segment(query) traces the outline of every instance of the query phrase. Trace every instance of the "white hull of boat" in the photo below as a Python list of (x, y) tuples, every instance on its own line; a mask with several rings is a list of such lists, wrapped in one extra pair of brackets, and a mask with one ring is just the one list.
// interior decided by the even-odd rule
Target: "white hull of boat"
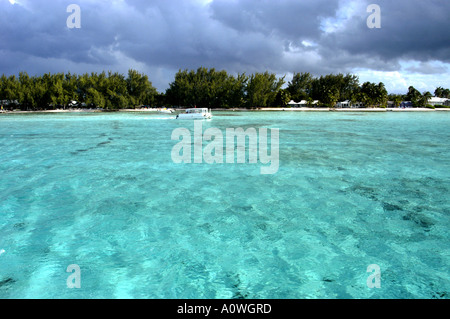
[(208, 109), (204, 108), (200, 109), (187, 109), (186, 112), (181, 114), (177, 115), (176, 119), (196, 120), (209, 119), (213, 118), (212, 117), (212, 113)]
[(212, 115), (210, 114), (179, 114), (177, 117), (177, 119), (185, 119), (189, 120), (202, 119), (211, 119), (212, 117)]

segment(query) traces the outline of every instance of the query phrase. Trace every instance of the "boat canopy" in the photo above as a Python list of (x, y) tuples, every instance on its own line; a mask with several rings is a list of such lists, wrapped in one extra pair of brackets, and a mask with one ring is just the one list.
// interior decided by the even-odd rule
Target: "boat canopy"
[(186, 109), (186, 113), (208, 113), (208, 109), (206, 108), (195, 108), (191, 109)]

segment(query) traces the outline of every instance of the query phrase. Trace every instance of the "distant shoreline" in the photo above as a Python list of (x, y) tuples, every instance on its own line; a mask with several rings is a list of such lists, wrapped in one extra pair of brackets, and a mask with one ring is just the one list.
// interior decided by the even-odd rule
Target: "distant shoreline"
[[(433, 112), (450, 111), (450, 108), (438, 108), (434, 109), (422, 108), (257, 108), (253, 109), (237, 108), (231, 108), (227, 109), (212, 109), (212, 111), (245, 112), (284, 112), (282, 111), (290, 112)], [(20, 114), (43, 113), (103, 113), (126, 112), (141, 112), (158, 113), (158, 109), (128, 109), (114, 110), (82, 109), (71, 109), (67, 110), (53, 110), (31, 111), (6, 111), (0, 112), (0, 114)], [(185, 109), (174, 109), (175, 111), (184, 112)]]

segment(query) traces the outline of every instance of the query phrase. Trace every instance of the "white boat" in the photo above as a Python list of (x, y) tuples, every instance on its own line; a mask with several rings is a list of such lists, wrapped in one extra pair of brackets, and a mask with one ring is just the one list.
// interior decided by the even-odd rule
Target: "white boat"
[(192, 109), (187, 109), (185, 113), (182, 113), (176, 116), (177, 119), (211, 119), (212, 115), (211, 111), (206, 108), (194, 108)]

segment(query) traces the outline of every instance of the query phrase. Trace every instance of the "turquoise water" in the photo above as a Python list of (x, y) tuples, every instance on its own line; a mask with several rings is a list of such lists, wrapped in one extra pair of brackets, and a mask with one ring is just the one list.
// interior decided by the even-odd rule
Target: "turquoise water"
[[(260, 164), (173, 164), (170, 151), (177, 142), (171, 140), (172, 131), (180, 126), (193, 130), (193, 122), (178, 121), (166, 116), (137, 113), (87, 114), (0, 115), (0, 253), (0, 298), (449, 298), (450, 243), (448, 232), (450, 224), (450, 113), (292, 113), (288, 112), (260, 113), (216, 112), (213, 120), (204, 122), (203, 128), (273, 128), (280, 128), (280, 167), (275, 175), (260, 175)], [(381, 288), (367, 288), (367, 266), (377, 263), (381, 270)], [(68, 265), (77, 264), (81, 270), (81, 289), (67, 289)]]

